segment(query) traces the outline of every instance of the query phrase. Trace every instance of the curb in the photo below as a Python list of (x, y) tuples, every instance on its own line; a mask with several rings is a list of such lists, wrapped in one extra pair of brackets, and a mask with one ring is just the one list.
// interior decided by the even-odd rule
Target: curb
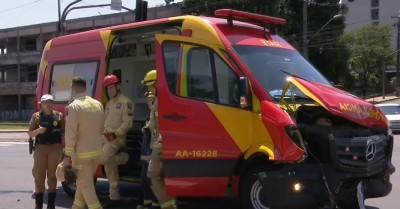
[(0, 128), (0, 133), (25, 133), (28, 131), (26, 130), (18, 130), (20, 129), (14, 130), (10, 130), (6, 129), (2, 130)]
[[(370, 102), (372, 104), (377, 104), (390, 101), (396, 100), (400, 98), (400, 97), (392, 97), (394, 98), (386, 99), (375, 99), (377, 100), (370, 98), (371, 99), (367, 99), (364, 101)], [(380, 96), (379, 98), (381, 98)]]

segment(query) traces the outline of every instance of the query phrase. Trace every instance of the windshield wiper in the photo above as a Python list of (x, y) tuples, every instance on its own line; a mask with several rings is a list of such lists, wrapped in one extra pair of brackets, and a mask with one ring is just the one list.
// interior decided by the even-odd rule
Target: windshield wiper
[[(313, 99), (309, 98), (311, 97), (300, 95), (286, 95), (285, 94), (284, 99), (294, 99), (298, 100), (298, 99), (302, 100), (306, 100), (313, 101)], [(273, 98), (276, 99), (281, 99), (281, 95), (273, 95)]]

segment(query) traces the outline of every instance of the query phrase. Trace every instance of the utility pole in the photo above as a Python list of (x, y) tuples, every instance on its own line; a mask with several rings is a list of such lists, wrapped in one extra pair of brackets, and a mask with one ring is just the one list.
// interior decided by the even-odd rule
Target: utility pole
[(58, 32), (57, 36), (60, 36), (61, 27), (60, 23), (61, 25), (61, 7), (60, 0), (58, 0), (58, 19), (57, 30), (57, 34)]
[(396, 72), (396, 85), (395, 89), (396, 95), (398, 98), (400, 95), (400, 9), (398, 12), (398, 16), (393, 16), (390, 18), (397, 18), (397, 23), (395, 24), (397, 28), (397, 55)]
[(307, 37), (308, 31), (308, 23), (307, 12), (308, 0), (302, 0), (303, 12), (302, 10), (303, 18), (303, 24), (302, 22), (303, 30), (303, 55), (307, 60), (308, 58), (308, 41)]
[(397, 27), (397, 57), (396, 74), (396, 96), (400, 96), (400, 62), (400, 9), (398, 12), (397, 20), (398, 18)]

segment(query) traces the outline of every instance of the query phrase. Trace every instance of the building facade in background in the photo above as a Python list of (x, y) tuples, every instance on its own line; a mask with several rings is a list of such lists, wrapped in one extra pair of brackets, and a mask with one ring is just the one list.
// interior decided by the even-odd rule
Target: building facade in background
[[(342, 3), (348, 7), (348, 12), (346, 15), (346, 31), (351, 31), (358, 28), (362, 28), (364, 25), (372, 23), (379, 24), (388, 24), (392, 25), (391, 35), (392, 39), (391, 45), (393, 49), (397, 49), (397, 28), (396, 24), (398, 21), (397, 16), (399, 15), (400, 5), (400, 0), (342, 0)], [(397, 18), (392, 18), (393, 15)]]
[[(58, 22), (40, 24), (13, 28), (1, 29), (0, 32), (0, 121), (13, 120), (28, 120), (34, 109), (34, 102), (37, 78), (42, 51), (47, 41), (57, 36), (58, 32), (57, 27)], [(64, 25), (67, 34), (75, 33), (98, 28), (121, 24), (135, 22), (135, 14), (130, 12), (124, 12), (122, 13), (67, 20)], [(182, 14), (181, 3), (160, 7), (149, 8), (147, 12), (147, 19), (154, 19), (166, 17), (178, 16)]]

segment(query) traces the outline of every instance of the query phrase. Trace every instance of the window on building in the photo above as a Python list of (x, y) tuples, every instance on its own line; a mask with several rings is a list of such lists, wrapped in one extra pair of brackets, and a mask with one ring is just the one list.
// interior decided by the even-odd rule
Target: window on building
[(4, 83), (5, 82), (5, 78), (6, 72), (4, 71), (0, 71), (0, 83)]
[(379, 7), (379, 0), (371, 0), (371, 7)]
[(29, 66), (28, 73), (28, 82), (36, 82), (37, 80), (38, 67), (36, 66), (31, 66), (30, 68)]
[(89, 61), (87, 62), (66, 63), (60, 64), (54, 64), (51, 77), (50, 91), (54, 98), (55, 102), (67, 102), (72, 99), (71, 90), (72, 79), (77, 76), (85, 77), (87, 84), (87, 89), (86, 94), (93, 97), (95, 90), (95, 86), (97, 78), (99, 61)]
[(379, 9), (372, 9), (371, 12), (371, 20), (378, 20), (379, 18)]

